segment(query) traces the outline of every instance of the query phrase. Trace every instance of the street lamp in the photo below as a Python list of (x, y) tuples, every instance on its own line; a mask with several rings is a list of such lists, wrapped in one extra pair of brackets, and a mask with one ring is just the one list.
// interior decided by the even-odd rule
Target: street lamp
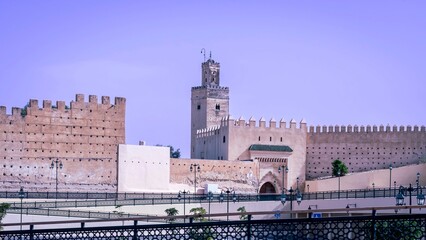
[(396, 205), (399, 206), (400, 206), (404, 205), (404, 197), (405, 197), (403, 193), (404, 193), (404, 190), (402, 186), (400, 186), (399, 191), (395, 198), (396, 200)]
[(224, 198), (224, 194), (222, 193), (226, 193), (227, 195), (227, 221), (229, 221), (229, 194), (232, 193), (233, 193), (232, 200), (235, 203), (237, 199), (235, 193), (235, 191), (231, 188), (226, 188), (226, 191), (221, 191), (221, 193), (219, 197), (219, 201), (222, 202), (223, 202)]
[(282, 167), (281, 165), (278, 169), (278, 173), (281, 173), (282, 171), (282, 194), (285, 194), (285, 178), (284, 176), (286, 172), (287, 174), (289, 170), (287, 166), (282, 165)]
[(391, 163), (389, 166), (389, 174), (390, 172), (389, 177), (389, 189), (391, 190), (392, 176), (392, 168), (393, 170), (392, 165)]
[(57, 160), (53, 160), (50, 166), (50, 169), (56, 168), (56, 176), (55, 174), (56, 178), (55, 178), (56, 180), (56, 197), (57, 199), (58, 189), (58, 171), (59, 167), (61, 169), (63, 168), (63, 164), (62, 163), (60, 160), (56, 159)]
[[(294, 191), (292, 187), (291, 187), (289, 191), (290, 195), (290, 212), (292, 212), (293, 208), (292, 201), (293, 203), (294, 198), (296, 198), (296, 202), (297, 202), (299, 206), (302, 201), (302, 195), (297, 187), (296, 192), (295, 196), (294, 194), (295, 190)], [(290, 217), (292, 218), (292, 213), (290, 213)], [(284, 200), (284, 202), (283, 205), (285, 202)], [(282, 200), (281, 202), (283, 202)], [(284, 199), (285, 201), (285, 198)]]
[[(408, 191), (409, 193), (409, 205), (411, 206), (412, 204), (412, 193), (414, 190), (414, 189), (411, 184), (410, 184), (408, 188), (403, 188), (405, 187), (400, 186), (398, 194), (396, 196), (396, 204), (397, 206), (401, 206), (404, 205), (404, 200), (405, 196), (404, 195), (404, 191)], [(425, 203), (425, 197), (422, 193), (422, 190), (419, 194), (417, 187), (417, 205), (424, 205)], [(411, 215), (412, 211), (412, 210), (410, 206), (409, 212)], [(418, 176), (419, 178), (419, 175)]]
[(396, 187), (397, 189), (396, 181), (394, 181), (394, 196), (396, 196)]
[(22, 231), (22, 218), (23, 212), (22, 214), (23, 208), (23, 198), (25, 197), (25, 193), (23, 189), (23, 187), (21, 187), (19, 193), (18, 191), (18, 196), (20, 199), (21, 204), (20, 207), (21, 208), (20, 215), (20, 231)]
[(296, 178), (297, 182), (297, 186), (296, 184), (297, 188), (296, 186), (297, 191), (299, 188), (299, 177)]
[(197, 172), (200, 172), (200, 165), (198, 164), (191, 164), (190, 167), (190, 171), (193, 172), (194, 172), (194, 194), (197, 194), (197, 189), (196, 187), (197, 183), (196, 176)]
[[(424, 205), (425, 203), (425, 197), (423, 193), (422, 192), (422, 187), (421, 189), (419, 180), (420, 176), (420, 173), (417, 173), (417, 182), (416, 180), (417, 184), (417, 204), (420, 205)], [(420, 191), (419, 193), (419, 189), (420, 187)]]
[(340, 200), (340, 177), (341, 173), (340, 168), (337, 172), (338, 178), (338, 197)]
[(181, 193), (182, 195), (183, 193), (184, 213), (184, 222), (186, 222), (186, 216), (185, 218), (186, 212), (186, 194), (188, 194), (191, 192), (187, 191), (183, 190), (185, 191), (179, 191), (178, 195), (178, 199), (179, 203), (182, 197)]
[(213, 193), (210, 191), (209, 191), (207, 196), (209, 205), (208, 206), (209, 211), (208, 209), (209, 213), (209, 221), (210, 221), (211, 207), (210, 209), (211, 205), (211, 201), (213, 198)]
[(373, 181), (372, 185), (373, 189), (373, 198), (375, 198), (375, 184)]

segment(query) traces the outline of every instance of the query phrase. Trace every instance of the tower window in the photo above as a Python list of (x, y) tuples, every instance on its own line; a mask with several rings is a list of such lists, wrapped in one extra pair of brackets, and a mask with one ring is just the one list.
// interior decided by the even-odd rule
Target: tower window
[(217, 103), (215, 109), (218, 110), (220, 110), (220, 105), (218, 104)]
[(224, 135), (223, 137), (223, 143), (227, 142), (226, 141), (226, 137)]
[(200, 110), (201, 106), (199, 105), (197, 105), (197, 110)]

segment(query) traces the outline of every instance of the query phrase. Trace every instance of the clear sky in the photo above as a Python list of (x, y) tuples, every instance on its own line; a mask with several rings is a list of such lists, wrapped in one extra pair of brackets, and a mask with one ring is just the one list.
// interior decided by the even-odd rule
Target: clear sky
[(112, 1), (107, 0), (39, 1), (2, 1), (0, 3), (0, 105), (7, 106), (9, 115), (12, 107), (23, 107), (30, 99), (49, 100), (63, 100), (69, 103), (79, 93), (102, 96), (123, 97), (127, 98), (126, 129), (126, 143), (137, 144), (139, 140), (145, 140), (150, 145), (158, 144), (171, 145), (181, 149), (184, 157), (189, 157), (190, 131), (190, 88), (201, 84), (202, 47), (213, 53), (213, 59), (221, 63), (221, 85), (230, 87), (230, 112), (235, 117), (273, 118), (299, 121), (304, 117), (309, 125), (381, 125), (426, 125), (426, 60), (426, 1), (421, 0), (291, 1)]

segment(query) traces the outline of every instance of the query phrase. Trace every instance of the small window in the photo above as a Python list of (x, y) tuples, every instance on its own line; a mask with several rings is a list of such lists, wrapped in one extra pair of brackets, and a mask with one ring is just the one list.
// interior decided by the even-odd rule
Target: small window
[(220, 110), (220, 105), (218, 104), (217, 103), (215, 109), (218, 110)]
[(223, 137), (223, 143), (227, 142), (226, 141), (226, 137), (224, 135)]
[(200, 110), (201, 106), (199, 105), (197, 105), (197, 110)]

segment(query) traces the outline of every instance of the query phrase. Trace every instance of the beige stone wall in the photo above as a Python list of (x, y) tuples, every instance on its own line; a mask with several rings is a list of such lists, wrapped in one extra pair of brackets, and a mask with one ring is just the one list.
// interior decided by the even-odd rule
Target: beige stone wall
[(58, 170), (59, 190), (71, 190), (71, 191), (105, 189), (114, 190), (117, 183), (117, 166), (118, 144), (125, 142), (125, 99), (116, 97), (114, 105), (110, 103), (109, 97), (103, 96), (100, 104), (97, 97), (91, 95), (88, 102), (84, 102), (84, 95), (78, 94), (75, 101), (66, 106), (64, 101), (58, 101), (55, 106), (48, 100), (43, 100), (43, 105), (40, 109), (37, 100), (30, 100), (25, 117), (21, 115), (21, 109), (13, 108), (12, 115), (7, 115), (5, 107), (0, 107), (0, 172), (3, 190), (9, 188), (16, 190), (20, 186), (24, 186), (28, 191), (33, 190), (43, 191), (55, 189), (55, 182), (56, 176), (55, 169), (49, 168), (53, 160), (58, 160), (62, 162), (63, 168)]
[(169, 172), (170, 166), (170, 147), (150, 146), (126, 145), (120, 143), (119, 148), (118, 177), (118, 192), (154, 192), (159, 191), (164, 192), (169, 190), (169, 184), (170, 176)]
[[(285, 177), (285, 188), (296, 187), (298, 176), (302, 186), (305, 177), (306, 141), (307, 128), (303, 121), (298, 127), (293, 120), (287, 128), (285, 121), (280, 121), (278, 127), (275, 120), (270, 120), (268, 127), (262, 118), (257, 125), (255, 120), (251, 119), (247, 122), (243, 119), (235, 120), (231, 118), (226, 118), (221, 121), (220, 126), (208, 129), (199, 130), (196, 138), (200, 150), (207, 159), (223, 159), (232, 161), (251, 160), (259, 160), (259, 189), (265, 182), (276, 183), (275, 189), (282, 189), (282, 176), (278, 171), (278, 167), (282, 165), (288, 166), (290, 170)], [(280, 153), (262, 152), (254, 154), (247, 149), (254, 144), (277, 145), (286, 145), (293, 149), (293, 152), (289, 153), (284, 152)], [(273, 158), (273, 161), (264, 161), (263, 158)]]
[[(229, 112), (229, 90), (227, 87), (211, 86), (203, 86), (201, 87), (192, 87), (191, 108), (191, 158), (209, 158), (199, 149), (204, 147), (204, 143), (196, 141), (197, 130), (209, 128), (220, 125), (222, 118), (228, 116)], [(218, 105), (219, 109), (216, 109)]]
[(219, 188), (233, 188), (238, 192), (255, 193), (258, 185), (259, 173), (259, 166), (257, 161), (227, 161), (213, 160), (191, 159), (170, 159), (170, 182), (180, 184), (188, 185), (192, 187), (190, 191), (193, 192), (194, 180), (194, 173), (190, 171), (190, 164), (200, 164), (201, 171), (197, 173), (197, 188), (201, 188), (197, 191), (201, 192), (206, 184), (218, 184)]
[[(421, 173), (419, 181), (422, 186), (426, 186), (426, 164), (418, 164), (408, 166), (393, 168), (391, 175), (389, 169), (374, 170), (366, 172), (356, 173), (340, 177), (340, 186), (341, 190), (360, 189), (371, 189), (374, 182), (376, 188), (389, 188), (390, 182), (392, 189), (394, 186), (394, 181), (396, 181), (397, 187), (401, 185), (407, 186), (411, 183), (414, 187), (416, 184), (416, 177), (417, 173)], [(338, 191), (338, 177), (319, 180), (306, 181), (305, 185), (309, 185), (310, 191)]]
[[(282, 153), (282, 157), (286, 159), (287, 163), (279, 162), (273, 163), (263, 163), (261, 166), (260, 176), (263, 177), (269, 174), (280, 176), (278, 172), (278, 166), (283, 164), (288, 166), (289, 172), (286, 177), (287, 180), (285, 185), (288, 187), (292, 186), (294, 189), (296, 186), (296, 178), (300, 177), (300, 183), (304, 182), (305, 177), (306, 141), (306, 124), (302, 122), (297, 128), (295, 120), (291, 122), (289, 127), (287, 127), (285, 122), (281, 120), (279, 127), (277, 127), (275, 121), (271, 121), (267, 127), (265, 121), (260, 120), (258, 127), (255, 125), (254, 121), (249, 121), (247, 124), (242, 121), (229, 121), (229, 160), (243, 160), (251, 158), (248, 149), (252, 144), (284, 145), (289, 146), (293, 151), (289, 156), (288, 153)], [(281, 185), (281, 177), (278, 177), (277, 182)], [(262, 185), (262, 180), (260, 184)]]
[(372, 127), (345, 126), (327, 127), (310, 127), (307, 139), (307, 147), (306, 151), (307, 161), (307, 178), (312, 179), (318, 177), (331, 175), (331, 162), (337, 159), (341, 160), (348, 166), (349, 172), (358, 172), (382, 169), (387, 169), (391, 163), (393, 167), (397, 167), (424, 162), (426, 161), (426, 131), (424, 126), (420, 127), (392, 127), (388, 126)]

